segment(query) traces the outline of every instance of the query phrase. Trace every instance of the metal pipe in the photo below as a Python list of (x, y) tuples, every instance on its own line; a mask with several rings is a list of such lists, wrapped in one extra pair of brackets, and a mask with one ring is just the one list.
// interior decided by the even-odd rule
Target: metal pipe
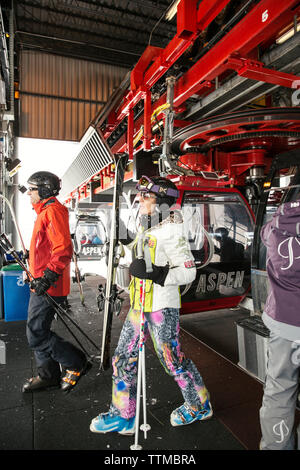
[(162, 153), (159, 160), (159, 172), (161, 176), (165, 176), (169, 173), (175, 172), (177, 174), (185, 174), (188, 172), (184, 169), (176, 166), (171, 160), (171, 146), (173, 138), (174, 120), (174, 110), (173, 106), (174, 94), (174, 86), (176, 81), (176, 77), (171, 76), (166, 79), (167, 85), (167, 92), (166, 101), (167, 105), (168, 105), (164, 111), (165, 115), (164, 130)]
[(9, 69), (10, 89), (10, 110), (14, 117), (14, 1), (12, 0), (11, 4), (11, 8), (9, 18)]
[(17, 231), (19, 236), (24, 253), (24, 255), (26, 254), (26, 250), (24, 242), (18, 225), (15, 214), (14, 210), (9, 200), (2, 194), (0, 194), (0, 198), (2, 198), (4, 202), (5, 201), (9, 208)]

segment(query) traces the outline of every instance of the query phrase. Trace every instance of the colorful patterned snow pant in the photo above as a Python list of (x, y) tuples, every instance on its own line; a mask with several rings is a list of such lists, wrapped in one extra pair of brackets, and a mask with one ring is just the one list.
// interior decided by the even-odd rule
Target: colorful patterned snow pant
[[(179, 309), (168, 308), (150, 313), (145, 313), (145, 339), (150, 334), (158, 357), (165, 370), (169, 375), (173, 376), (179, 387), (185, 401), (190, 405), (199, 407), (208, 399), (208, 393), (204, 384), (203, 380), (196, 367), (191, 360), (186, 359), (181, 350), (179, 339)], [(136, 404), (137, 372), (137, 362), (139, 346), (140, 318), (140, 312), (131, 309), (128, 314), (123, 326), (117, 347), (112, 360), (113, 372), (113, 383), (112, 400), (110, 411), (114, 414), (119, 415), (127, 419), (135, 416)]]

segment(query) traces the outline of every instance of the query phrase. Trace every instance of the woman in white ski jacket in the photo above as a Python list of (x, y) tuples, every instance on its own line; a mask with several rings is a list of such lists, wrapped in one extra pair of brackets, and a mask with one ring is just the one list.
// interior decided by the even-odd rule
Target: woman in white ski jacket
[[(135, 240), (132, 244), (133, 254), (135, 259), (130, 267), (130, 271), (133, 276), (130, 286), (130, 299), (131, 307), (137, 310), (140, 309), (140, 299), (139, 297), (140, 279), (146, 279), (146, 291), (144, 312), (155, 312), (164, 308), (181, 308), (181, 303), (179, 285), (185, 285), (192, 282), (196, 276), (196, 269), (193, 257), (190, 250), (188, 242), (184, 234), (184, 226), (181, 212), (176, 210), (160, 222), (154, 220), (154, 225), (149, 228), (139, 227), (139, 231)], [(147, 274), (145, 259), (149, 258), (152, 264), (152, 271)], [(143, 259), (138, 259), (138, 244), (142, 245)], [(154, 216), (152, 219), (158, 218)]]
[(130, 266), (132, 278), (130, 286), (130, 309), (122, 329), (117, 347), (112, 360), (113, 370), (113, 383), (112, 400), (109, 412), (101, 414), (92, 420), (90, 431), (102, 433), (116, 431), (123, 434), (133, 434), (136, 408), (137, 362), (139, 345), (141, 300), (140, 280), (145, 278), (145, 299), (144, 303), (145, 323), (145, 339), (150, 334), (158, 357), (166, 372), (174, 378), (180, 388), (185, 403), (171, 413), (170, 420), (173, 426), (189, 424), (197, 420), (209, 419), (213, 414), (208, 392), (201, 376), (193, 362), (184, 356), (179, 341), (180, 286), (193, 282), (196, 276), (196, 268), (189, 244), (184, 234), (184, 226), (181, 212), (169, 209), (174, 205), (179, 194), (175, 184), (165, 178), (150, 178), (143, 176), (138, 184), (140, 206), (139, 210), (140, 224), (138, 233), (132, 245), (134, 259)]

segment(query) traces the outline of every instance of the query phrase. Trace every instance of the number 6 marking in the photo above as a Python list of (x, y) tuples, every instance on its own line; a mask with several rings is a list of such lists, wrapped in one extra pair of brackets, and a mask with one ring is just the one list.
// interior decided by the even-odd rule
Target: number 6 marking
[(265, 10), (262, 14), (262, 22), (268, 21), (267, 20), (269, 15), (268, 10)]

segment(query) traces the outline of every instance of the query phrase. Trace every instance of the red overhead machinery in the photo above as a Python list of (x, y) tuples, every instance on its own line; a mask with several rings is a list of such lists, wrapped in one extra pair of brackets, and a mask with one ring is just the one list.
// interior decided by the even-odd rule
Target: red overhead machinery
[[(262, 182), (269, 169), (274, 156), (285, 151), (300, 148), (300, 114), (297, 100), (300, 83), (300, 67), (293, 51), (300, 47), (297, 29), (300, 0), (287, 0), (280, 2), (269, 0), (235, 2), (228, 0), (202, 0), (199, 5), (197, 0), (180, 0), (177, 7), (177, 33), (165, 49), (149, 45), (130, 74), (130, 85), (119, 89), (92, 122), (91, 127), (107, 144), (113, 154), (127, 152), (131, 165), (125, 177), (125, 182), (135, 180), (143, 173), (160, 173), (173, 179), (180, 190), (179, 202), (186, 213), (190, 241), (198, 269), (197, 278), (193, 284), (182, 289), (183, 313), (237, 306), (250, 288), (251, 250), (255, 209), (261, 194)], [(108, 162), (75, 185), (66, 198), (66, 202), (97, 196), (99, 200), (114, 183), (114, 162)], [(290, 102), (283, 107), (280, 101), (274, 102), (274, 90), (289, 90)], [(222, 256), (222, 245), (226, 237), (234, 241), (231, 257)], [(283, 41), (284, 33), (291, 37), (289, 41)]]

